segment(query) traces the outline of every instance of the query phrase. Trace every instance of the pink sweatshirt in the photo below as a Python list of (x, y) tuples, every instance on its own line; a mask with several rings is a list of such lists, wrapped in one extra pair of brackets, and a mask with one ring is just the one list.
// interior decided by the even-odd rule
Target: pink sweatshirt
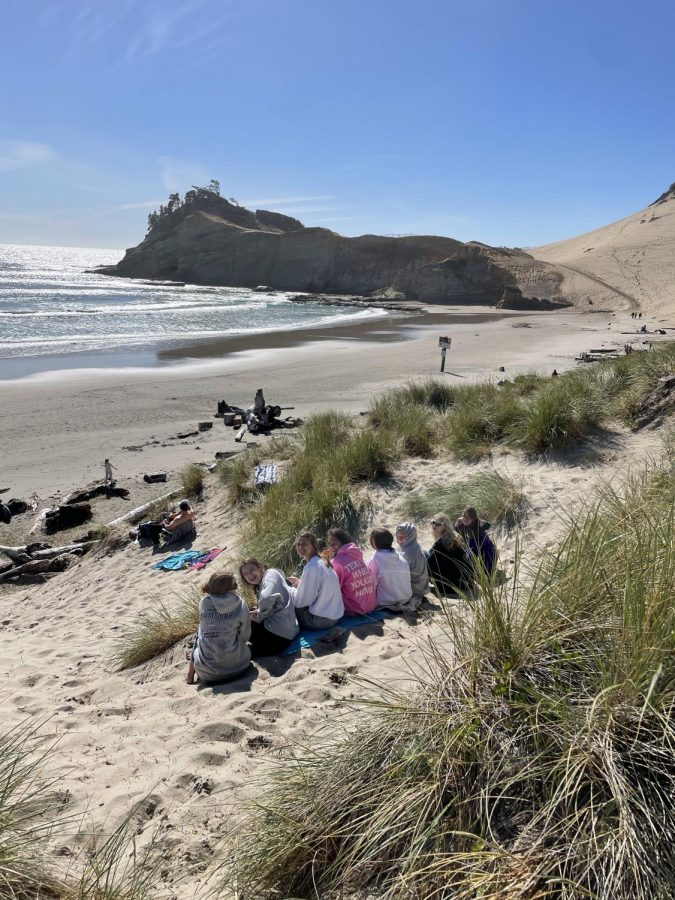
[(353, 543), (341, 545), (331, 564), (339, 579), (346, 615), (357, 615), (371, 612), (376, 606), (376, 588), (375, 579), (364, 561), (362, 551)]

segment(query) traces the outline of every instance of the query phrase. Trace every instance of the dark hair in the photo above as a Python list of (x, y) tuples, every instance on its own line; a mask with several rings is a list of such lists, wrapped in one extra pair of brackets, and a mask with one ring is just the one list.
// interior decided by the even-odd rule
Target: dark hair
[(243, 559), (239, 566), (239, 574), (242, 580), (245, 584), (250, 585), (250, 582), (244, 577), (243, 570), (244, 566), (251, 565), (255, 566), (265, 571), (267, 567), (257, 559), (252, 557)]
[(190, 503), (186, 500), (182, 500), (179, 505), (179, 509), (185, 512), (190, 510)]
[(371, 530), (370, 537), (371, 544), (375, 549), (382, 550), (391, 550), (393, 546), (394, 538), (393, 534), (388, 529), (381, 527), (377, 527)]
[(328, 539), (333, 538), (338, 541), (342, 545), (355, 542), (350, 533), (346, 530), (341, 528), (333, 528), (328, 531)]
[(301, 539), (309, 541), (313, 549), (315, 557), (320, 555), (320, 548), (318, 539), (314, 533), (309, 531), (305, 531), (298, 534), (295, 540), (296, 545)]
[(467, 515), (471, 520), (472, 524), (478, 522), (478, 515), (477, 510), (473, 507), (468, 506), (463, 510), (463, 515)]

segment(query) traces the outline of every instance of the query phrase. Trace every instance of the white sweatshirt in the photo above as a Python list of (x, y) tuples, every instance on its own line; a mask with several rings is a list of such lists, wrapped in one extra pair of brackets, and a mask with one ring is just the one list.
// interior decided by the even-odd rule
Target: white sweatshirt
[(384, 608), (397, 609), (411, 598), (412, 594), (410, 569), (406, 561), (399, 556), (394, 550), (377, 550), (368, 564), (369, 568), (376, 580), (376, 599), (377, 608)]
[(313, 556), (305, 565), (298, 585), (289, 589), (294, 606), (298, 608), (308, 608), (313, 615), (336, 620), (341, 618), (344, 614), (344, 606), (338, 577), (332, 568), (328, 568), (318, 556)]

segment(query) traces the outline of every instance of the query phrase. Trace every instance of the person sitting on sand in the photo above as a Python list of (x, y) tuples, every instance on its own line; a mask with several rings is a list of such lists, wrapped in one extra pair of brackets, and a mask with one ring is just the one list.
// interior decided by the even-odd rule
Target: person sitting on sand
[(186, 683), (193, 684), (195, 673), (201, 683), (208, 684), (219, 684), (234, 680), (244, 674), (250, 666), (251, 653), (247, 643), (251, 634), (251, 617), (247, 606), (237, 592), (237, 584), (234, 574), (228, 570), (212, 573), (202, 584), (201, 589), (204, 595), (201, 599), (199, 609), (199, 628), (191, 656)]
[(438, 514), (433, 517), (431, 524), (434, 538), (434, 543), (428, 552), (427, 557), (429, 572), (433, 584), (434, 592), (440, 597), (452, 597), (464, 592), (470, 592), (472, 588), (472, 580), (466, 558), (466, 548), (446, 515)]
[(412, 593), (413, 599), (421, 601), (430, 589), (427, 559), (417, 540), (417, 528), (411, 523), (405, 522), (398, 525), (395, 533), (396, 541), (399, 546), (399, 556), (404, 559), (410, 569)]
[(163, 530), (173, 534), (185, 523), (195, 521), (195, 514), (188, 500), (181, 500), (178, 511), (170, 514), (164, 521), (163, 526)]
[(286, 649), (299, 632), (299, 628), (288, 585), (283, 573), (276, 569), (266, 567), (255, 558), (247, 558), (240, 564), (239, 571), (242, 580), (255, 589), (257, 605), (251, 612), (251, 653), (253, 658), (278, 655)]
[[(189, 532), (194, 530), (196, 518), (193, 510), (187, 500), (181, 500), (178, 511), (163, 516), (161, 520), (142, 522), (137, 529), (133, 529), (129, 532), (129, 536), (132, 540), (141, 539), (150, 539), (155, 547), (159, 545), (160, 537), (163, 533), (175, 540), (180, 529), (187, 533), (181, 536), (186, 537)], [(191, 522), (192, 526), (189, 530), (185, 524)]]
[(301, 577), (289, 576), (288, 580), (291, 584), (290, 593), (300, 629), (319, 630), (333, 627), (344, 616), (344, 606), (339, 581), (335, 572), (320, 555), (317, 537), (312, 532), (304, 532), (297, 536), (295, 547), (299, 555), (305, 562)]
[(370, 532), (370, 543), (375, 552), (368, 565), (376, 584), (376, 608), (391, 610), (395, 612), (412, 611), (417, 608), (417, 603), (412, 601), (411, 572), (407, 563), (393, 548), (394, 536), (387, 528), (377, 527)]
[(364, 560), (362, 552), (346, 529), (334, 528), (329, 531), (327, 537), (327, 555), (338, 578), (346, 615), (359, 615), (371, 612), (376, 606), (376, 589), (375, 580)]
[(479, 519), (476, 509), (472, 507), (466, 507), (461, 517), (457, 520), (455, 528), (465, 542), (468, 556), (472, 560), (474, 565), (479, 562), (487, 574), (491, 574), (495, 566), (497, 555), (495, 545), (487, 534), (490, 524)]

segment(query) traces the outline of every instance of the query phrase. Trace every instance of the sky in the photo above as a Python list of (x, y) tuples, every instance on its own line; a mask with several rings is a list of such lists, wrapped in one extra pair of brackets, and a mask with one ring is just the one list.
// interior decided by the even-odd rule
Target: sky
[(219, 178), (223, 194), (253, 208), (271, 208), (347, 235), (429, 233), (499, 245), (529, 247), (589, 231), (643, 208), (675, 181), (675, 4), (670, 0), (319, 0), (3, 0), (0, 77), (0, 242), (119, 248), (135, 245), (145, 234), (147, 214), (172, 193)]

